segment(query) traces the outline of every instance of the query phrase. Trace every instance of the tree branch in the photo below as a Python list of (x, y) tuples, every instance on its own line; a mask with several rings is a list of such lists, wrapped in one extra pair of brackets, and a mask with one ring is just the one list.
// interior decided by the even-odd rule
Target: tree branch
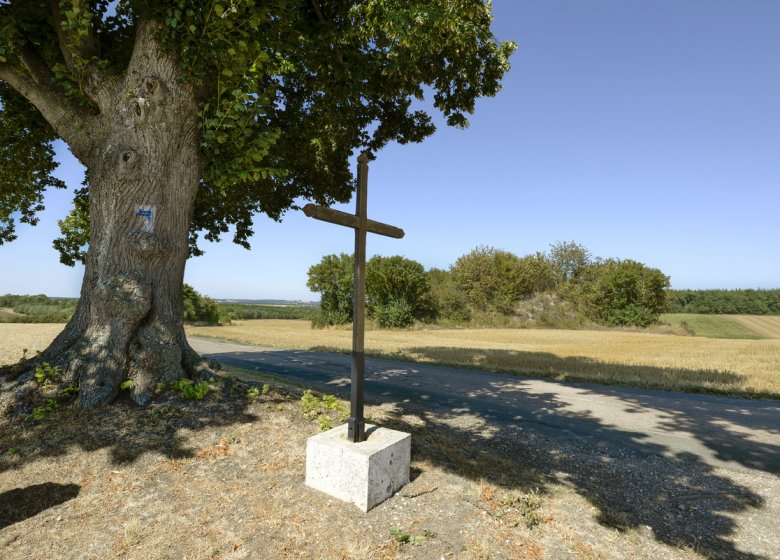
[[(96, 16), (93, 14), (89, 25), (86, 30), (85, 34), (79, 38), (78, 45), (78, 53), (72, 52), (71, 48), (68, 44), (68, 33), (65, 29), (62, 24), (64, 18), (59, 4), (59, 0), (50, 0), (52, 15), (52, 25), (57, 35), (60, 49), (67, 65), (72, 69), (74, 62), (74, 57), (79, 56), (85, 59), (99, 56), (99, 42), (95, 30), (94, 22)], [(82, 13), (92, 13), (89, 7), (84, 0), (80, 0), (78, 7)]]
[(60, 8), (58, 0), (50, 0), (50, 2), (52, 13), (52, 25), (58, 38), (58, 44), (64, 60), (68, 68), (73, 69), (74, 65), (73, 59), (73, 55), (67, 43), (67, 36), (63, 28), (62, 23), (63, 17)]
[[(107, 82), (110, 77), (105, 71), (98, 68), (93, 59), (98, 57), (100, 49), (94, 26), (94, 15), (85, 35), (79, 37), (76, 52), (72, 47), (75, 42), (69, 40), (69, 33), (63, 26), (64, 19), (58, 0), (50, 0), (51, 10), (51, 24), (55, 31), (58, 39), (58, 45), (64, 61), (67, 66), (76, 77), (84, 94), (103, 109), (101, 103), (105, 101), (102, 97), (99, 84)], [(86, 12), (90, 9), (83, 0), (78, 4), (82, 12)]]
[(321, 24), (326, 24), (328, 23), (323, 14), (319, 5), (319, 0), (311, 0), (311, 4), (313, 7), (319, 20)]
[(56, 132), (69, 146), (74, 155), (83, 162), (87, 160), (92, 148), (91, 135), (87, 132), (95, 116), (77, 105), (63, 95), (44, 85), (40, 85), (13, 67), (5, 63), (0, 63), (0, 80), (4, 81), (36, 107)]
[(28, 44), (21, 47), (19, 55), (20, 59), (35, 82), (40, 86), (51, 87), (53, 83), (53, 75), (45, 62), (35, 50)]
[[(333, 27), (333, 24), (326, 19), (323, 13), (319, 4), (319, 0), (311, 0), (311, 3), (318, 18), (320, 25), (324, 26)], [(344, 64), (343, 58), (339, 48), (335, 46), (335, 53), (337, 61), (342, 65)]]

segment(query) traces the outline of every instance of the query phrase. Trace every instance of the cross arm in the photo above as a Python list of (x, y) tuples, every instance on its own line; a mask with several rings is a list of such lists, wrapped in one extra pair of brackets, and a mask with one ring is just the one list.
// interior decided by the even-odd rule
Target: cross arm
[[(308, 217), (356, 229), (359, 227), (358, 217), (354, 215), (329, 208), (311, 204), (307, 204), (303, 209), (304, 214)], [(369, 232), (397, 239), (403, 238), (405, 234), (403, 229), (372, 220), (366, 220), (366, 230)]]

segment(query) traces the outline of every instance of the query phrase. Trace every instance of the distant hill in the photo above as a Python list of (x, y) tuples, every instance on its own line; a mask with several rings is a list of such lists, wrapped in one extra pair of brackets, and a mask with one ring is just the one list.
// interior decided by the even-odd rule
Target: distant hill
[(319, 307), (319, 302), (296, 300), (259, 299), (223, 299), (211, 298), (216, 302), (222, 304), (258, 305), (260, 305), (294, 307)]

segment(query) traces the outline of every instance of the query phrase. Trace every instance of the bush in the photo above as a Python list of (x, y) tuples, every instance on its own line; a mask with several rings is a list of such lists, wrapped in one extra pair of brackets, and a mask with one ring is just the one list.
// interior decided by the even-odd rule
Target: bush
[(494, 314), (512, 315), (517, 299), (531, 296), (534, 291), (534, 280), (527, 267), (517, 255), (490, 247), (480, 247), (459, 258), (451, 269), (451, 273), (459, 289), (463, 292), (472, 311)]
[(583, 246), (572, 241), (570, 242), (558, 242), (551, 245), (546, 258), (554, 270), (558, 284), (575, 281), (593, 264), (593, 259), (589, 251)]
[[(376, 319), (380, 327), (400, 328), (411, 325), (415, 320), (427, 320), (435, 315), (427, 276), (421, 264), (400, 256), (387, 257), (375, 256), (366, 263), (366, 310), (369, 317)], [(326, 255), (320, 262), (309, 269), (307, 287), (321, 294), (320, 313), (311, 323), (316, 328), (352, 322), (354, 282), (353, 278), (354, 262), (352, 256), (343, 253), (339, 255)]]
[(385, 257), (375, 256), (366, 263), (366, 281), (367, 311), (369, 316), (377, 320), (381, 327), (399, 328), (411, 325), (415, 319), (420, 320), (431, 319), (434, 315), (430, 284), (423, 265), (415, 261), (399, 256)]
[(665, 276), (660, 270), (648, 267), (640, 262), (629, 260), (615, 260), (611, 259), (591, 266), (574, 293), (579, 305), (590, 318), (600, 323), (612, 326), (632, 325), (645, 327), (657, 321), (660, 315), (667, 307), (667, 289), (669, 285), (669, 277)]
[(556, 270), (552, 264), (543, 253), (538, 252), (532, 255), (527, 255), (519, 260), (519, 265), (522, 275), (525, 277), (526, 285), (530, 287), (532, 293), (524, 295), (529, 296), (533, 294), (546, 292), (555, 288), (558, 282)]
[(376, 305), (373, 309), (373, 317), (381, 328), (405, 328), (411, 326), (415, 320), (414, 311), (411, 305), (403, 298), (393, 299), (380, 305)]
[(198, 293), (194, 288), (184, 283), (183, 287), (184, 309), (184, 321), (189, 322), (205, 323), (211, 325), (218, 325), (220, 322), (220, 315), (219, 310), (215, 302), (211, 299)]
[(453, 277), (449, 271), (433, 268), (427, 272), (431, 292), (432, 304), (434, 312), (436, 318), (458, 323), (465, 323), (471, 320), (471, 314), (469, 310), (467, 299), (463, 291), (460, 290)]

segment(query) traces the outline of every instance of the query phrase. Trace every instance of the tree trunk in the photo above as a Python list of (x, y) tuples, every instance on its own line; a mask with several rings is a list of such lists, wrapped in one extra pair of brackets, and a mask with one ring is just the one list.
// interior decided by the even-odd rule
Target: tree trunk
[(83, 130), (96, 140), (86, 162), (90, 187), (90, 239), (80, 300), (75, 314), (62, 333), (43, 354), (43, 359), (63, 366), (66, 380), (79, 383), (81, 406), (92, 408), (109, 403), (116, 397), (125, 378), (131, 380), (133, 400), (143, 405), (149, 401), (158, 382), (170, 382), (192, 372), (197, 356), (187, 344), (183, 328), (182, 282), (188, 251), (188, 233), (202, 166), (199, 149), (200, 134), (195, 94), (190, 86), (182, 85), (176, 60), (156, 47), (152, 26), (140, 27), (130, 65), (123, 79), (100, 85), (97, 95), (101, 111), (94, 130)]

